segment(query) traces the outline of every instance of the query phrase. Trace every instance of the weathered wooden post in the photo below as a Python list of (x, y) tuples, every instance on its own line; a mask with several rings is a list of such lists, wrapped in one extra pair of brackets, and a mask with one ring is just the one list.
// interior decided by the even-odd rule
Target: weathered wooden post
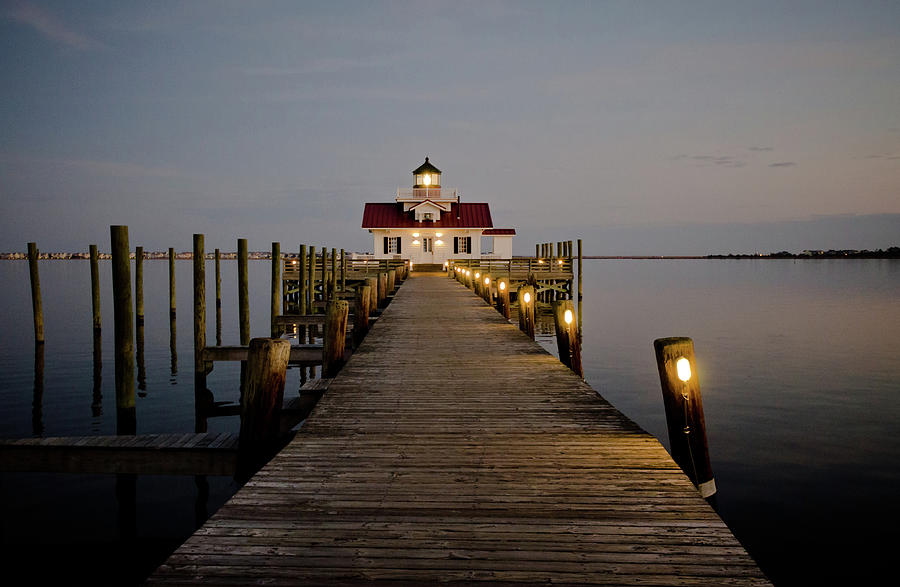
[(534, 287), (530, 285), (523, 285), (518, 288), (519, 323), (520, 327), (530, 338), (535, 339), (535, 301)]
[(326, 313), (323, 336), (323, 377), (327, 378), (334, 377), (340, 370), (344, 363), (344, 356), (346, 332), (349, 310), (349, 302), (334, 299), (328, 302), (326, 309)]
[(321, 297), (322, 301), (327, 303), (329, 296), (328, 285), (329, 281), (327, 267), (327, 248), (323, 246), (321, 256), (322, 260), (321, 265), (321, 289), (322, 295)]
[(378, 289), (378, 277), (367, 277), (365, 280), (365, 286), (370, 287), (369, 300), (369, 316), (372, 316), (376, 311), (378, 307), (379, 290)]
[(216, 345), (221, 347), (222, 313), (221, 288), (221, 273), (220, 268), (221, 254), (220, 249), (216, 248), (214, 253), (215, 281), (215, 289), (216, 331)]
[(315, 282), (316, 260), (316, 246), (309, 246), (308, 276), (309, 314), (317, 314), (315, 304)]
[(582, 239), (577, 239), (578, 254), (577, 271), (577, 289), (578, 323), (578, 331), (579, 339), (582, 340), (582, 306), (583, 290), (582, 283), (583, 285), (582, 272)]
[(493, 283), (491, 274), (487, 273), (483, 273), (481, 278), (482, 280), (482, 296), (488, 305), (492, 305), (492, 291)]
[(378, 272), (378, 305), (380, 308), (385, 306), (387, 301), (387, 285), (388, 281), (386, 272)]
[(340, 291), (346, 291), (346, 274), (347, 268), (346, 257), (346, 253), (344, 249), (340, 249), (341, 269), (341, 284)]
[(700, 387), (695, 365), (693, 342), (689, 337), (655, 339), (654, 344), (664, 403), (672, 457), (699, 490), (703, 498), (710, 498), (717, 492), (709, 458)]
[(337, 252), (336, 248), (331, 248), (331, 271), (329, 285), (329, 299), (336, 299), (337, 279)]
[(204, 234), (193, 234), (193, 302), (194, 314), (193, 318), (194, 352), (195, 396), (202, 394), (206, 388), (206, 379), (209, 369), (203, 358), (203, 351), (206, 346), (206, 302), (205, 279), (205, 263)]
[(478, 270), (473, 272), (473, 281), (472, 286), (474, 291), (477, 296), (483, 297), (482, 290), (482, 275), (480, 270)]
[(174, 248), (169, 247), (167, 257), (168, 265), (169, 315), (170, 319), (176, 317), (176, 300), (175, 277), (175, 253)]
[(557, 344), (560, 361), (578, 375), (583, 378), (580, 343), (577, 334), (577, 327), (574, 306), (571, 300), (558, 300), (553, 303), (553, 311)]
[(282, 262), (279, 242), (272, 242), (271, 267), (271, 298), (270, 315), (271, 337), (276, 338), (280, 336), (280, 329), (275, 322), (280, 314), (281, 304), (281, 264)]
[[(299, 279), (298, 283), (299, 293), (299, 306), (298, 311), (300, 315), (306, 315), (307, 311), (307, 297), (308, 293), (307, 284), (307, 249), (306, 245), (300, 245), (298, 259), (298, 271)], [(301, 326), (301, 330), (305, 332), (305, 329)]]
[(89, 247), (92, 299), (92, 319), (93, 329), (95, 336), (101, 334), (101, 316), (99, 272), (99, 253), (97, 244), (91, 244)]
[(42, 305), (41, 296), (38, 266), (39, 252), (35, 242), (27, 243), (32, 297), (33, 315), (34, 335), (35, 343), (40, 344), (44, 343), (44, 335)]
[(250, 341), (249, 310), (248, 260), (248, 250), (247, 239), (238, 239), (238, 299), (239, 321), (239, 345), (248, 345)]
[(509, 278), (501, 278), (498, 282), (497, 286), (498, 290), (497, 301), (497, 310), (508, 320), (510, 317)]
[(353, 333), (354, 345), (358, 346), (369, 330), (369, 321), (371, 288), (367, 285), (361, 285), (357, 287), (356, 306), (354, 310), (354, 329)]
[(393, 295), (396, 289), (396, 269), (389, 269), (387, 272), (387, 288), (386, 290), (388, 294)]
[(111, 244), (114, 321), (115, 377), (117, 416), (117, 434), (134, 434), (136, 429), (135, 410), (135, 372), (134, 337), (132, 315), (132, 300), (128, 232), (127, 226), (110, 226)]
[(255, 338), (249, 342), (247, 389), (241, 400), (241, 419), (239, 444), (241, 456), (240, 477), (249, 476), (277, 445), (280, 428), (280, 423), (287, 366), (290, 355), (290, 341), (281, 339)]
[(135, 317), (136, 325), (142, 325), (144, 321), (143, 278), (143, 260), (144, 254), (143, 247), (140, 246), (135, 248)]

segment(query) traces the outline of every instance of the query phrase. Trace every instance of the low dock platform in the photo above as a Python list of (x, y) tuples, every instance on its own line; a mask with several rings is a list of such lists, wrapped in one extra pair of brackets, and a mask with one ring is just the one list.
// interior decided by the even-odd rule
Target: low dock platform
[(658, 442), (610, 405), (593, 389), (466, 288), (442, 274), (412, 274), (341, 372), (336, 376), (294, 439), (193, 535), (147, 580), (150, 585), (292, 585), (381, 583), (395, 585), (447, 583), (661, 585), (769, 585), (755, 563)]

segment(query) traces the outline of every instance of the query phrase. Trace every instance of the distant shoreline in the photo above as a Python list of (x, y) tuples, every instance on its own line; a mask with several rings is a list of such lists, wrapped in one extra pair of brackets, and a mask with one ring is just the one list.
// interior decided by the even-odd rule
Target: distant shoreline
[[(885, 250), (879, 249), (874, 251), (864, 250), (807, 250), (797, 254), (784, 251), (773, 253), (743, 254), (675, 255), (583, 255), (582, 259), (605, 260), (692, 260), (715, 259), (797, 259), (801, 260), (812, 259), (900, 259), (900, 247), (892, 246)], [(87, 260), (90, 255), (86, 252), (41, 252), (38, 257), (42, 260)], [(160, 251), (145, 251), (144, 260), (168, 260), (168, 253)], [(271, 260), (271, 251), (255, 251), (248, 253), (248, 260)], [(0, 260), (27, 260), (27, 254), (20, 252), (0, 253)], [(220, 260), (233, 260), (237, 258), (237, 252), (220, 252)], [(175, 255), (176, 260), (189, 260), (193, 258), (192, 252), (180, 252)], [(107, 260), (111, 258), (110, 253), (99, 253), (99, 259)], [(212, 261), (215, 257), (214, 253), (206, 253), (206, 259)], [(365, 255), (357, 253), (348, 253), (348, 255)], [(286, 254), (285, 258), (290, 258), (291, 254)], [(134, 258), (133, 251), (130, 258)]]

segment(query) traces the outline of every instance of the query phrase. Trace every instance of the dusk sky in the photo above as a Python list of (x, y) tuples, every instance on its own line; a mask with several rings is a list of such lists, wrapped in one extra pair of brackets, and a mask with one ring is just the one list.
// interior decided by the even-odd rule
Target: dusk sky
[(877, 248), (900, 244), (900, 1), (506, 2), (252, 2), (0, 1), (0, 251), (20, 251), (33, 239), (44, 250), (84, 250), (94, 241), (109, 250), (109, 224), (129, 224), (132, 246), (189, 250), (194, 231), (207, 234), (207, 247), (234, 250), (236, 237), (248, 237), (251, 250), (267, 250), (274, 239), (290, 252), (303, 243), (369, 251), (372, 239), (360, 226), (364, 202), (391, 201), (426, 155), (443, 171), (442, 185), (459, 188), (463, 202), (490, 202), (495, 226), (517, 228), (514, 251), (526, 255), (536, 241), (583, 238), (588, 254), (693, 254), (836, 248)]

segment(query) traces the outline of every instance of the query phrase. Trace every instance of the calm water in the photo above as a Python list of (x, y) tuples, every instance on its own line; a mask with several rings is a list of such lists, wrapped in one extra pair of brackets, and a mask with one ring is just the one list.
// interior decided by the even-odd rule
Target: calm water
[[(584, 361), (587, 380), (620, 409), (667, 445), (665, 421), (651, 340), (669, 335), (694, 338), (720, 513), (771, 578), (781, 585), (831, 583), (884, 570), (894, 547), (893, 526), (900, 519), (896, 497), (900, 492), (900, 262), (892, 261), (602, 260), (585, 262)], [(0, 475), (3, 563), (22, 566), (30, 554), (52, 552), (55, 565), (38, 565), (38, 575), (114, 583), (133, 582), (145, 574), (237, 489), (230, 478), (209, 478), (209, 500), (200, 500), (193, 477), (140, 477), (135, 485), (136, 507), (131, 515), (118, 515), (115, 477), (36, 474)], [(43, 261), (41, 267), (46, 341), (43, 395), (35, 410), (30, 294), (26, 262), (0, 262), (3, 311), (0, 322), (0, 434), (4, 436), (114, 434), (115, 424), (109, 263), (101, 262), (104, 321), (102, 399), (97, 401), (92, 373), (89, 270), (87, 261)], [(144, 263), (146, 389), (138, 393), (138, 433), (187, 432), (194, 430), (190, 261), (178, 261), (177, 373), (173, 373), (169, 345), (167, 265), (163, 260)], [(251, 333), (268, 333), (268, 262), (251, 263)], [(235, 263), (223, 262), (223, 344), (237, 344)], [(218, 401), (237, 401), (237, 364), (218, 364), (208, 379)], [(236, 418), (210, 419), (209, 431), (238, 431)], [(299, 388), (299, 371), (288, 373), (288, 391)], [(212, 308), (212, 263), (208, 263), (208, 307)], [(210, 341), (214, 334), (214, 318), (209, 315)]]

